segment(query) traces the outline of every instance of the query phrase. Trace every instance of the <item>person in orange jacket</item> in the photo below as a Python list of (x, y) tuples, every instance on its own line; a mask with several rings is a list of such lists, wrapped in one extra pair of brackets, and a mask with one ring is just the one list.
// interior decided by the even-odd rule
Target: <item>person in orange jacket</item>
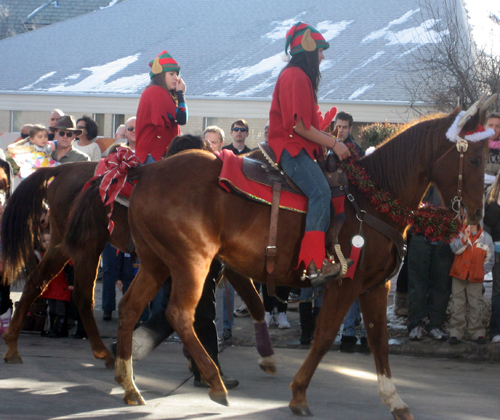
[[(480, 313), (483, 291), (484, 275), (490, 271), (494, 264), (494, 246), (491, 236), (487, 233), (477, 224), (464, 227), (459, 237), (452, 241), (450, 246), (455, 255), (450, 274), (452, 278), (452, 288), (450, 328), (450, 344), (459, 344), (463, 338), (466, 327), (474, 343), (486, 345), (485, 332)], [(466, 311), (467, 303), (469, 308), (469, 316), (466, 320)]]

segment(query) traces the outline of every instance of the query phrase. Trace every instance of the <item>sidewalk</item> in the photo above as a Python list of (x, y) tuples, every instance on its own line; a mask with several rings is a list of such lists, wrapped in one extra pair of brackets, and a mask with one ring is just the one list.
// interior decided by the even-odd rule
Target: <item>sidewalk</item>
[[(437, 341), (425, 336), (421, 341), (412, 341), (408, 339), (408, 335), (405, 317), (399, 317), (394, 314), (392, 306), (395, 289), (395, 279), (391, 283), (391, 291), (389, 295), (387, 312), (389, 333), (389, 346), (391, 354), (426, 357), (461, 359), (471, 361), (500, 362), (500, 344), (494, 344), (488, 341), (486, 345), (480, 345), (464, 340), (460, 345), (451, 345), (446, 341)], [(273, 325), (269, 330), (274, 348), (309, 348), (300, 344), (300, 323), (297, 303), (289, 304), (287, 315), (291, 329), (279, 329)], [(241, 318), (235, 317), (231, 339), (225, 343), (229, 346), (251, 346), (255, 345), (252, 321), (249, 317)], [(489, 316), (491, 301), (491, 282), (485, 282), (485, 316)], [(332, 351), (339, 351), (341, 335), (339, 333), (332, 347)], [(236, 295), (235, 300), (235, 308), (239, 307), (242, 303), (241, 299)]]

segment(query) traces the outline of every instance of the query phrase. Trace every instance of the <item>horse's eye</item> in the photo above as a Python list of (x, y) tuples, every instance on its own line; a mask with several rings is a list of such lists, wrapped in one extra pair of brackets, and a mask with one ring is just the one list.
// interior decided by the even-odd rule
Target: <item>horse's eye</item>
[(481, 161), (481, 159), (479, 158), (470, 158), (469, 160), (472, 165), (476, 167), (478, 167), (480, 165)]

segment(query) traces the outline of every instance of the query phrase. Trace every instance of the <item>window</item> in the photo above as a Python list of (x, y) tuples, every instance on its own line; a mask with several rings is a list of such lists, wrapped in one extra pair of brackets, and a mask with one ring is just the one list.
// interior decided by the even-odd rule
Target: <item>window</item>
[(98, 136), (104, 136), (105, 115), (106, 114), (94, 114), (93, 118), (96, 122), (98, 125)]
[(11, 114), (11, 132), (19, 132), (23, 124), (22, 121), (22, 111), (12, 111)]
[(114, 114), (113, 117), (113, 136), (119, 126), (125, 123), (125, 115), (123, 114)]
[(216, 125), (214, 126), (219, 126), (217, 117), (205, 117), (204, 120), (204, 125), (203, 130), (204, 130), (209, 126)]

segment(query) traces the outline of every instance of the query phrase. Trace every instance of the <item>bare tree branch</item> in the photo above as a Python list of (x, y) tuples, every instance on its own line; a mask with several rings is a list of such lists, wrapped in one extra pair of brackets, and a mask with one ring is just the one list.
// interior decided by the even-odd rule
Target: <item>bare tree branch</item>
[[(397, 80), (411, 96), (411, 108), (416, 104), (424, 104), (432, 106), (441, 111), (447, 112), (459, 105), (466, 108), (476, 101), (483, 91), (491, 93), (500, 92), (500, 57), (495, 55), (492, 50), (488, 52), (483, 48), (479, 48), (474, 44), (463, 6), (462, 0), (419, 0), (420, 14), (418, 22), (428, 29), (424, 34), (414, 40), (418, 47), (409, 48), (404, 44), (400, 44), (404, 54), (410, 56), (404, 66), (402, 76)], [(490, 108), (498, 110), (500, 105), (500, 99)]]

